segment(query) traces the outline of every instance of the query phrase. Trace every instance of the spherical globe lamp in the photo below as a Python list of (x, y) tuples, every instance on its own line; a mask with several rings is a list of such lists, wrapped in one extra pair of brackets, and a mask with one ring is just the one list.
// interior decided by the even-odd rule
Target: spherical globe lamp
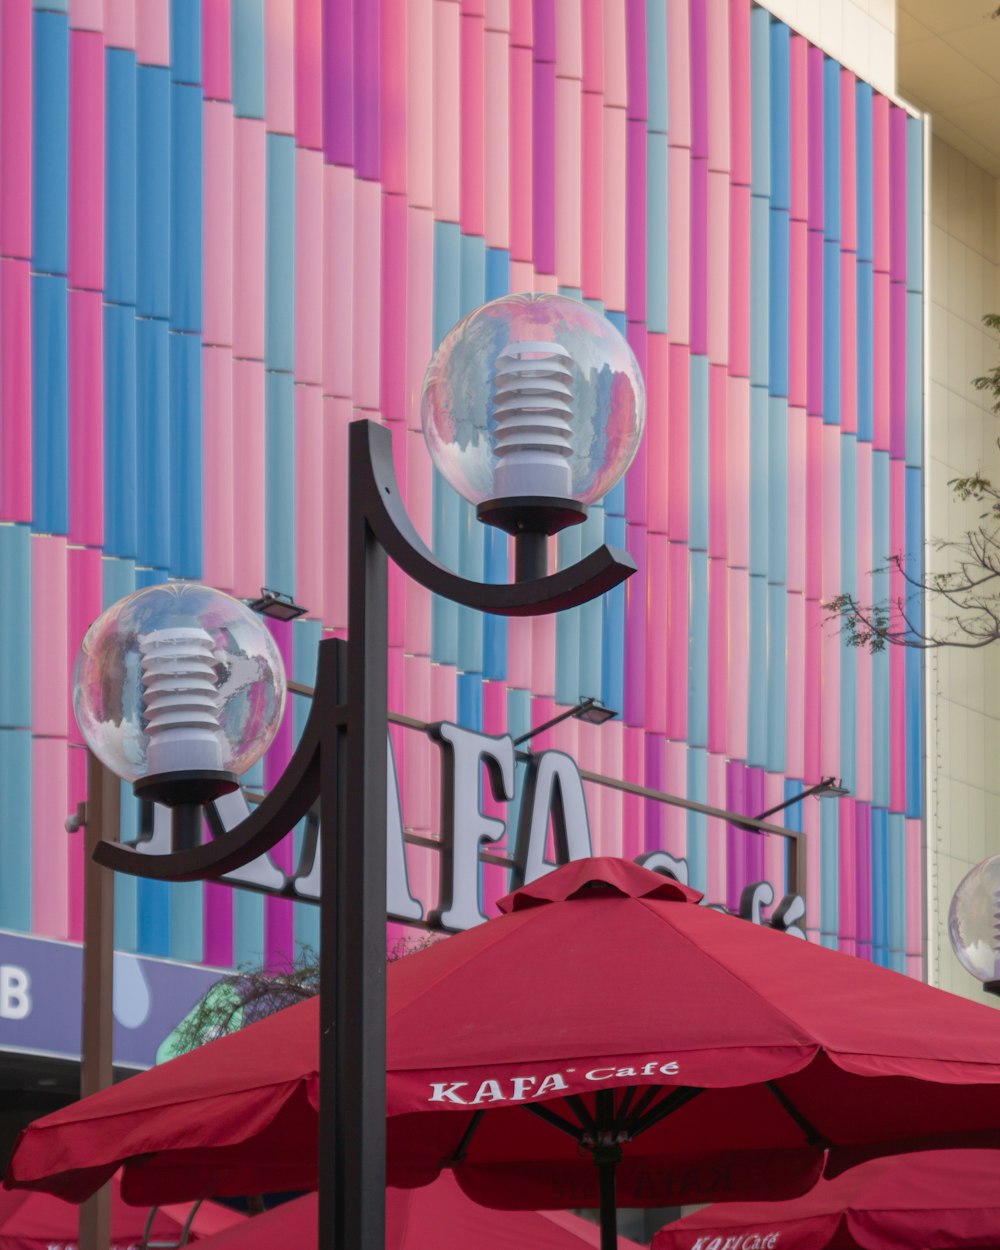
[(966, 875), (957, 888), (950, 904), (948, 925), (951, 944), (959, 961), (968, 972), (991, 988), (995, 986), (1000, 990), (1000, 855), (994, 855), (981, 862)]
[(529, 530), (550, 534), (585, 518), (587, 505), (603, 497), (620, 479), (636, 454), (645, 422), (645, 390), (641, 371), (628, 343), (608, 319), (577, 299), (543, 294), (521, 294), (502, 297), (479, 307), (453, 328), (438, 347), (425, 376), (420, 404), (424, 433), (434, 461), (448, 482), (477, 508), (480, 519), (513, 533)]
[(286, 681), (280, 653), (264, 623), (241, 602), (213, 588), (185, 583), (168, 583), (139, 590), (109, 607), (88, 630), (77, 658), (74, 677), (74, 705), (77, 722), (88, 746), (111, 771), (134, 784), (136, 794), (172, 806), (204, 804), (238, 788), (238, 777), (261, 757), (275, 736), (284, 708)]

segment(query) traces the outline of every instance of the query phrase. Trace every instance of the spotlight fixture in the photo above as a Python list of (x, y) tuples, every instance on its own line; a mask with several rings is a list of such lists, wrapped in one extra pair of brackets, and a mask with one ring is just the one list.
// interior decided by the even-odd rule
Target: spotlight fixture
[(617, 716), (618, 712), (606, 706), (597, 697), (589, 696), (580, 698), (577, 704), (515, 739), (513, 743), (516, 747), (567, 719), (578, 719), (590, 724), (599, 725)]
[(260, 598), (246, 601), (250, 609), (259, 614), (283, 621), (289, 621), (305, 614), (308, 609), (301, 605), (295, 603), (290, 595), (285, 594), (262, 587)]

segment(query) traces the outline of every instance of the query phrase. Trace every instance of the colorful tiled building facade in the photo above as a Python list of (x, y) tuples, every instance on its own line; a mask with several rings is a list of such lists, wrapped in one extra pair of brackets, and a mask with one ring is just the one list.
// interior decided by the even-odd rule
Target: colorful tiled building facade
[[(0, 930), (77, 942), (82, 935), (82, 846), (63, 826), (85, 791), (85, 758), (70, 710), (71, 662), (88, 622), (123, 593), (169, 577), (199, 579), (244, 597), (273, 586), (309, 607), (306, 620), (274, 627), (292, 678), (311, 683), (318, 638), (345, 627), (346, 426), (361, 415), (389, 424), (409, 513), (442, 560), (474, 578), (507, 577), (507, 538), (486, 528), (434, 473), (420, 432), (420, 381), (437, 341), (472, 307), (509, 291), (557, 291), (593, 302), (626, 334), (646, 375), (647, 438), (625, 481), (557, 544), (561, 561), (606, 540), (630, 550), (640, 570), (624, 589), (556, 619), (506, 624), (439, 601), (393, 578), (389, 699), (394, 712), (517, 736), (581, 696), (596, 695), (622, 715), (600, 728), (570, 720), (547, 737), (592, 772), (752, 816), (831, 776), (850, 794), (796, 805), (781, 818), (806, 833), (806, 928), (810, 938), (920, 977), (924, 971), (924, 664), (919, 652), (851, 650), (825, 617), (823, 603), (844, 590), (868, 598), (905, 593), (901, 572), (876, 572), (894, 552), (918, 575), (924, 540), (925, 131), (921, 118), (747, 0), (73, 0), (0, 5), (0, 677)], [(315, 908), (222, 887), (119, 880), (115, 936), (121, 951), (220, 966), (284, 958), (317, 939)], [(594, 850), (633, 857), (658, 848), (686, 861), (691, 882), (731, 908), (757, 879), (789, 891), (786, 845), (682, 808), (588, 784)], [(432, 906), (438, 813), (434, 747), (400, 728), (394, 742), (414, 893)], [(306, 708), (298, 700), (252, 787), (267, 787), (286, 760)], [(507, 889), (503, 869), (484, 868), (486, 903)], [(288, 844), (273, 859), (291, 872), (297, 847)]]

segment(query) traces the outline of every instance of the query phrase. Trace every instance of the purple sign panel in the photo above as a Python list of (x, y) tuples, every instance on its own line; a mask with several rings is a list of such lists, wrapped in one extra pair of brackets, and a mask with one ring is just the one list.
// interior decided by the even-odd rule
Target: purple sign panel
[[(75, 944), (0, 932), (0, 1050), (38, 1053), (77, 1061), (80, 1056), (81, 1034), (82, 948)], [(113, 1012), (114, 1016), (113, 1056), (115, 1064), (143, 1069), (156, 1063), (158, 1048), (222, 974), (214, 970), (116, 952), (114, 956)]]

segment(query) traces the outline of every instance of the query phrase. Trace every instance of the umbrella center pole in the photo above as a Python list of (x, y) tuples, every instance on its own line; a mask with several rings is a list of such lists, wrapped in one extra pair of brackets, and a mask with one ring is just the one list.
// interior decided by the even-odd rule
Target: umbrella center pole
[(617, 1221), (616, 1170), (622, 1159), (621, 1145), (608, 1134), (601, 1134), (601, 1139), (590, 1146), (591, 1155), (598, 1170), (599, 1183), (601, 1250), (617, 1250), (618, 1244)]

